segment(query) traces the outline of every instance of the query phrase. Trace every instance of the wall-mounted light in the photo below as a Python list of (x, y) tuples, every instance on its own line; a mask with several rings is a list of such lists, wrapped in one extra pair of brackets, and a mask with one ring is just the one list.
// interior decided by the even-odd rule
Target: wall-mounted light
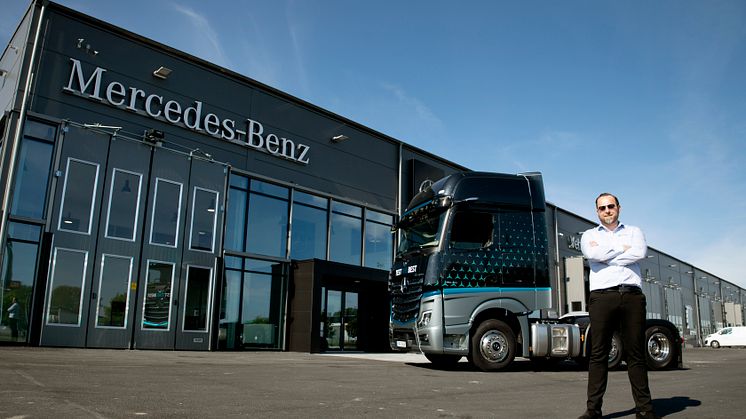
[(669, 268), (673, 268), (677, 266), (676, 264), (669, 264), (668, 266)]
[(162, 146), (165, 136), (164, 132), (159, 130), (154, 129), (150, 129), (145, 131), (143, 138), (145, 142), (158, 147)]
[(3, 69), (0, 69), (0, 77), (5, 77), (8, 73), (8, 71)]
[(331, 141), (335, 143), (338, 143), (346, 140), (350, 138), (349, 137), (343, 134), (339, 134), (332, 137), (331, 136)]
[(161, 66), (153, 72), (153, 76), (154, 76), (161, 79), (167, 79), (172, 72), (173, 70), (163, 66)]

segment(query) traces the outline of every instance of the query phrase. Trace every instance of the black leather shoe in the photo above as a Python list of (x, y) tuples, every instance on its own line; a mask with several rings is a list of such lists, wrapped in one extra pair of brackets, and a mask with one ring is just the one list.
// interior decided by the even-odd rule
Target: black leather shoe
[(647, 411), (645, 412), (636, 412), (636, 419), (662, 419), (653, 411)]
[(601, 411), (590, 410), (586, 410), (586, 412), (577, 419), (601, 419), (602, 415)]

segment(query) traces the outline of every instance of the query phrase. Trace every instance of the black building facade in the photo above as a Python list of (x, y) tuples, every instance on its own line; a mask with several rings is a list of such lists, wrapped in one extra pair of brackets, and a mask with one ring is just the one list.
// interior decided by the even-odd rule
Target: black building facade
[[(383, 351), (387, 349), (388, 304), (386, 283), (397, 238), (389, 232), (396, 216), (421, 185), (465, 168), (238, 74), (53, 3), (33, 2), (0, 60), (2, 221), (0, 228), (2, 271), (0, 341), (31, 345), (118, 348), (209, 350)], [(686, 336), (697, 336), (724, 323), (743, 324), (743, 290), (653, 249), (654, 258), (645, 262), (646, 289), (654, 300), (649, 315), (674, 319)], [(553, 275), (554, 305), (560, 313), (583, 308), (582, 290), (586, 273), (576, 245), (577, 233), (594, 224), (553, 206), (548, 231), (555, 259)], [(7, 311), (14, 303), (15, 317)]]

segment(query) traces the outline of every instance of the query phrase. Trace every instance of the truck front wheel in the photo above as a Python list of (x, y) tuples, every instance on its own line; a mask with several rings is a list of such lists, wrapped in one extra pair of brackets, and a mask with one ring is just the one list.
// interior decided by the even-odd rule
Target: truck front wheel
[(512, 330), (507, 324), (499, 320), (491, 319), (483, 322), (479, 325), (471, 339), (471, 345), (469, 358), (474, 366), (483, 371), (496, 371), (504, 368), (510, 364), (515, 358), (516, 346), (516, 339)]

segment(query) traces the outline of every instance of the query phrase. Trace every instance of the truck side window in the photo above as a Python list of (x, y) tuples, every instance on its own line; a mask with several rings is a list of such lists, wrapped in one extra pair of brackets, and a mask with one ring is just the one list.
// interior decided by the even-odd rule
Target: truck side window
[(461, 212), (457, 212), (454, 216), (451, 228), (449, 244), (451, 248), (456, 249), (470, 250), (487, 248), (491, 246), (493, 242), (493, 234), (494, 228), (493, 215), (488, 213)]

